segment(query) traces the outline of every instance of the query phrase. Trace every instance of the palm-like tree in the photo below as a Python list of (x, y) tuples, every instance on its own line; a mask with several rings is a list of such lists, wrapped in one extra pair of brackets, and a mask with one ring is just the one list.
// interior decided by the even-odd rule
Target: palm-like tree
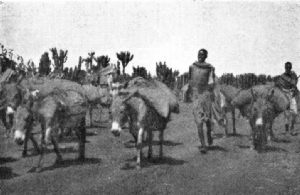
[(94, 56), (94, 60), (95, 60), (97, 64), (96, 69), (98, 71), (102, 69), (103, 68), (107, 67), (109, 65), (110, 59), (106, 54), (106, 56), (102, 55), (103, 56), (98, 56), (96, 59)]
[(63, 72), (64, 66), (63, 68), (64, 63), (68, 60), (67, 59), (68, 50), (64, 51), (65, 50), (60, 50), (59, 54), (58, 56), (58, 52), (56, 48), (51, 48), (50, 50), (52, 53), (52, 58), (54, 62), (55, 70), (53, 71), (58, 72), (56, 71), (61, 72)]
[(125, 75), (125, 69), (129, 62), (133, 59), (134, 55), (131, 55), (129, 51), (123, 52), (123, 51), (119, 53), (116, 53), (118, 60), (120, 60), (122, 64), (123, 70), (123, 75)]

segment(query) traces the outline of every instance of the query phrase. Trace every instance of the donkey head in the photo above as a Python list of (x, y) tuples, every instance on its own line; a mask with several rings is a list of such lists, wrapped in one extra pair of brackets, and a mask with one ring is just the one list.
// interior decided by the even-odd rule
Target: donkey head
[(26, 105), (21, 105), (16, 109), (15, 119), (14, 130), (15, 128), (14, 136), (14, 140), (18, 145), (22, 145), (24, 143), (26, 132), (29, 131), (32, 124), (33, 118), (32, 112), (31, 112), (29, 107)]
[(26, 133), (31, 130), (33, 119), (32, 107), (34, 102), (37, 99), (38, 95), (38, 91), (36, 90), (32, 91), (26, 90), (22, 91), (22, 97), (21, 101), (16, 110), (15, 115), (15, 122), (14, 127), (15, 131), (14, 134), (14, 138), (15, 142), (19, 145), (22, 145), (24, 142)]
[(118, 92), (120, 93), (116, 96), (114, 98), (112, 102), (111, 108), (112, 122), (111, 132), (116, 136), (119, 136), (122, 129), (122, 127), (127, 120), (128, 114), (128, 106), (127, 101), (137, 93), (138, 92), (128, 92), (122, 91), (124, 92)]
[(272, 89), (269, 94), (265, 97), (261, 96), (258, 96), (251, 88), (252, 100), (250, 108), (250, 124), (252, 128), (252, 132), (254, 147), (257, 148), (257, 146), (261, 146), (262, 142), (266, 144), (267, 140), (267, 133), (268, 129), (272, 123), (273, 122), (274, 114), (273, 106), (270, 100), (273, 96), (274, 94), (274, 90)]

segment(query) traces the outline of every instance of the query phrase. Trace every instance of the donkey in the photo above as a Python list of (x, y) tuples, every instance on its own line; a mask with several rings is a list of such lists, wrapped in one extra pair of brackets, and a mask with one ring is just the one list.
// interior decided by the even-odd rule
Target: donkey
[(27, 135), (31, 133), (34, 119), (41, 123), (41, 140), (40, 157), (37, 164), (37, 171), (41, 171), (41, 162), (43, 158), (46, 143), (52, 142), (57, 157), (56, 162), (62, 161), (62, 157), (59, 151), (58, 144), (58, 135), (57, 133), (59, 128), (73, 128), (79, 139), (78, 143), (79, 145), (79, 154), (78, 159), (83, 160), (85, 155), (85, 141), (86, 137), (85, 118), (87, 110), (87, 99), (75, 90), (62, 90), (56, 89), (45, 97), (33, 97), (30, 93), (28, 96), (17, 109), (16, 114), (14, 140), (18, 145), (22, 145), (26, 140)]
[(217, 84), (214, 89), (215, 96), (217, 97), (215, 100), (216, 103), (220, 104), (220, 106), (224, 115), (223, 117), (225, 121), (220, 125), (223, 126), (223, 127), (225, 131), (225, 136), (228, 137), (228, 120), (226, 114), (227, 113), (231, 113), (232, 123), (232, 135), (236, 135), (236, 128), (235, 107), (230, 103), (239, 92), (241, 90), (233, 86), (224, 84)]
[[(232, 101), (231, 103), (233, 106), (238, 108), (241, 112), (241, 114), (249, 120), (250, 120), (252, 116), (251, 112), (253, 100), (260, 98), (269, 100), (267, 101), (272, 104), (274, 113), (274, 118), (275, 118), (280, 115), (280, 114), (285, 113), (285, 114), (289, 112), (289, 106), (290, 108), (289, 100), (287, 96), (282, 90), (277, 87), (270, 85), (258, 85), (246, 90), (241, 90)], [(271, 125), (270, 130), (270, 136), (271, 140), (276, 140)], [(288, 130), (288, 121), (284, 124), (286, 124), (286, 130)]]
[[(33, 97), (37, 96), (41, 97), (45, 97), (49, 94), (56, 90), (63, 90), (61, 91), (67, 90), (67, 91), (71, 89), (75, 91), (83, 96), (85, 96), (89, 105), (93, 105), (97, 103), (102, 104), (100, 105), (107, 107), (109, 104), (108, 91), (109, 90), (91, 86), (80, 85), (74, 82), (69, 81), (60, 79), (49, 80), (49, 79), (43, 77), (39, 78), (30, 78), (32, 79), (22, 78), (17, 81), (19, 82), (14, 82), (10, 84), (4, 84), (4, 92), (5, 107), (8, 113), (13, 116), (23, 97), (23, 93), (24, 89), (30, 89)], [(24, 148), (22, 155), (26, 156), (27, 153), (26, 148), (26, 142)]]
[(163, 154), (163, 149), (164, 131), (169, 120), (169, 118), (165, 118), (158, 114), (151, 104), (136, 91), (132, 93), (126, 92), (119, 92), (119, 94), (115, 96), (112, 102), (111, 108), (112, 120), (112, 124), (111, 131), (115, 136), (119, 136), (123, 126), (125, 122), (129, 122), (129, 129), (132, 135), (135, 137), (136, 141), (137, 155), (136, 168), (141, 169), (142, 148), (143, 136), (144, 132), (147, 132), (148, 144), (149, 144), (148, 155), (148, 159), (152, 158), (152, 149), (153, 131), (159, 131), (159, 143), (160, 147), (159, 154), (159, 158), (162, 158)]
[(259, 96), (251, 88), (252, 100), (249, 106), (249, 122), (252, 129), (252, 140), (253, 144), (251, 148), (252, 148), (259, 151), (264, 150), (267, 144), (268, 136), (268, 132), (270, 133), (271, 137), (274, 137), (272, 129), (273, 122), (275, 118), (277, 115), (275, 108), (271, 101), (274, 95), (274, 89), (271, 89), (269, 94), (265, 97)]

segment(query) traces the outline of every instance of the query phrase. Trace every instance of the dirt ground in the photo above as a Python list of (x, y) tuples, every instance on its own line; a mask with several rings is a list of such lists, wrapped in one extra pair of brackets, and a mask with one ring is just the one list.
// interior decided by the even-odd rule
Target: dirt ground
[[(86, 162), (79, 162), (75, 160), (77, 153), (77, 143), (69, 139), (65, 139), (60, 145), (64, 160), (62, 164), (54, 165), (55, 155), (51, 150), (45, 155), (42, 172), (38, 173), (30, 172), (39, 157), (33, 154), (32, 146), (30, 144), (29, 157), (21, 158), (22, 148), (13, 143), (11, 139), (4, 138), (2, 130), (0, 137), (0, 194), (300, 194), (300, 141), (299, 136), (292, 137), (284, 134), (284, 125), (280, 116), (276, 121), (274, 130), (279, 142), (270, 142), (266, 152), (260, 153), (249, 149), (250, 143), (249, 138), (250, 128), (244, 119), (238, 119), (237, 126), (238, 136), (226, 138), (222, 137), (224, 131), (216, 126), (214, 133), (214, 144), (206, 154), (201, 154), (198, 149), (199, 141), (191, 110), (191, 104), (181, 104), (181, 113), (173, 116), (165, 132), (164, 157), (161, 161), (157, 157), (159, 148), (156, 140), (154, 148), (154, 158), (149, 161), (145, 158), (142, 170), (135, 170), (135, 150), (130, 142), (131, 137), (126, 130), (116, 139), (110, 132), (108, 126), (89, 128), (86, 147)], [(147, 152), (147, 147), (142, 151)], [(299, 129), (299, 123), (295, 127)], [(154, 139), (157, 140), (156, 132)]]

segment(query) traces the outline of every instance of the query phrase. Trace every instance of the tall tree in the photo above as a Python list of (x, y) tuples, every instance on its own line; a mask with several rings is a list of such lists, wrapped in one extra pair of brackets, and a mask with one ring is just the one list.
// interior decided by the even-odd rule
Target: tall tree
[(139, 76), (144, 78), (146, 79), (150, 78), (149, 77), (150, 72), (148, 75), (146, 68), (144, 67), (136, 66), (138, 67), (133, 67), (133, 70), (132, 77), (137, 77)]
[(90, 52), (89, 54), (88, 52), (88, 57), (87, 57), (81, 61), (85, 62), (86, 70), (86, 72), (91, 73), (91, 72), (93, 69), (93, 61), (95, 53), (96, 52)]
[(48, 52), (46, 52), (43, 54), (42, 55), (40, 59), (38, 70), (39, 74), (43, 76), (47, 76), (51, 71), (51, 67), (50, 69), (51, 64), (51, 60), (50, 60)]
[(133, 59), (134, 55), (131, 55), (129, 51), (124, 52), (124, 51), (119, 52), (121, 53), (116, 53), (118, 59), (121, 61), (123, 69), (123, 75), (125, 75), (125, 69), (129, 62)]
[(54, 72), (61, 72), (59, 73), (63, 72), (64, 67), (63, 66), (64, 64), (67, 60), (67, 56), (68, 50), (65, 51), (60, 49), (59, 55), (56, 48), (51, 48), (50, 50), (52, 53), (52, 58), (54, 62)]
[(174, 73), (171, 67), (170, 69), (166, 64), (166, 62), (162, 63), (163, 62), (159, 62), (157, 63), (156, 64), (156, 72), (158, 80), (159, 80), (164, 83), (169, 87), (173, 89), (175, 84), (175, 77), (178, 76), (179, 72), (178, 71), (174, 71)]
[(94, 56), (94, 60), (95, 60), (97, 64), (94, 69), (97, 71), (101, 70), (103, 68), (107, 68), (105, 67), (109, 66), (110, 58), (106, 55), (107, 56), (103, 55), (102, 56), (98, 56), (96, 59)]

